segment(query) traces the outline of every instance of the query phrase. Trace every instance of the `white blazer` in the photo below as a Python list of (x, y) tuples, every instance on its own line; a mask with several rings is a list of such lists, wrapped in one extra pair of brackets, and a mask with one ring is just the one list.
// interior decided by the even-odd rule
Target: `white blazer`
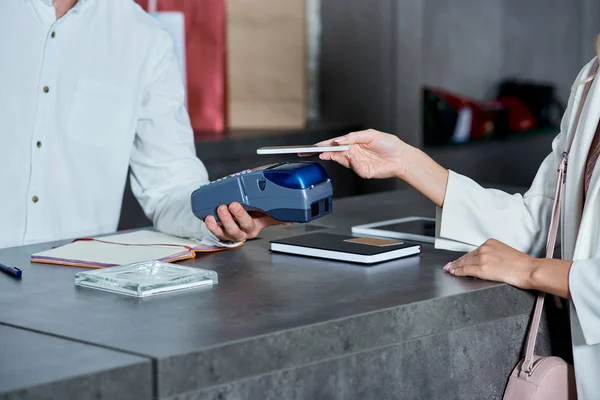
[[(600, 77), (594, 80), (584, 107), (568, 161), (566, 182), (561, 221), (561, 247), (563, 259), (574, 260), (569, 277), (569, 284), (572, 300), (570, 307), (573, 353), (579, 400), (600, 399), (600, 181), (600, 161), (595, 167), (583, 211), (583, 175), (588, 152), (600, 118)], [(545, 246), (555, 192), (558, 165), (566, 148), (583, 91), (583, 84), (571, 93), (566, 112), (562, 120), (559, 135), (553, 140), (552, 151), (542, 163), (530, 189), (523, 195), (517, 194), (511, 195), (501, 191), (483, 188), (468, 178), (450, 171), (443, 209), (437, 209), (437, 229), (436, 248), (460, 251), (469, 251), (485, 242), (488, 238), (495, 238), (523, 252), (540, 257), (544, 256)], [(593, 60), (579, 72), (576, 82), (586, 78)]]

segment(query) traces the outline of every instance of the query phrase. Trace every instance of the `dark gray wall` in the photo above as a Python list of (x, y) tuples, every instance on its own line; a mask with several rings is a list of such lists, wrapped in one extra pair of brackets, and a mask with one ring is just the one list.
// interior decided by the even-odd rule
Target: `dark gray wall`
[[(425, 17), (421, 28), (424, 32), (421, 51), (424, 72), (422, 83), (443, 88), (477, 98), (484, 98), (491, 95), (490, 91), (502, 76), (502, 65), (503, 55), (501, 51), (503, 34), (503, 2), (496, 0), (463, 0), (457, 1), (429, 0), (425, 2)], [(404, 77), (398, 76), (399, 81)]]
[(367, 126), (395, 133), (411, 144), (421, 145), (421, 86), (426, 85), (442, 86), (478, 99), (493, 97), (497, 85), (503, 78), (512, 77), (554, 83), (559, 98), (566, 102), (571, 84), (582, 65), (594, 55), (593, 41), (600, 28), (600, 2), (596, 0), (424, 0), (420, 1), (400, 0), (322, 0), (321, 78), (321, 96), (323, 116), (354, 120)]
[(593, 43), (600, 32), (600, 1), (596, 0), (581, 0), (581, 14), (580, 18), (583, 33), (581, 39), (582, 58), (580, 61), (583, 63), (592, 58), (595, 54)]
[[(565, 105), (570, 93), (570, 88), (577, 74), (586, 61), (582, 61), (582, 52), (581, 39), (583, 35), (581, 20), (581, 0), (530, 0), (526, 1), (518, 0), (504, 0), (505, 6), (503, 52), (503, 75), (554, 83), (557, 89), (557, 94)], [(586, 47), (593, 50), (593, 43), (591, 39)]]
[(361, 0), (326, 0), (322, 3), (321, 72), (321, 112), (328, 120), (358, 120), (369, 122), (369, 126), (388, 131), (394, 127), (391, 122), (392, 108), (393, 86), (388, 77), (395, 75), (393, 68), (393, 52), (389, 50), (394, 48), (393, 35), (392, 0), (365, 1)]
[[(420, 123), (419, 114), (420, 82), (422, 78), (420, 50), (422, 33), (423, 2), (408, 0), (378, 0), (374, 1), (354, 0), (326, 0), (322, 3), (321, 70), (321, 114), (325, 119), (358, 121), (366, 126), (385, 131), (397, 131), (400, 125), (407, 131), (416, 131)], [(405, 135), (406, 140), (415, 144), (409, 136)]]

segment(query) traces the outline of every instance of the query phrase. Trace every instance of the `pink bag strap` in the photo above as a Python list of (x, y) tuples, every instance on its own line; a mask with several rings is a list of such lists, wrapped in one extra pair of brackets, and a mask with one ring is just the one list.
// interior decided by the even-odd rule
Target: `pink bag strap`
[[(552, 214), (547, 241), (546, 258), (553, 258), (559, 223), (564, 186), (566, 181), (566, 177), (568, 158), (581, 115), (584, 104), (587, 99), (593, 81), (589, 80), (585, 85), (584, 89), (572, 130), (566, 150), (562, 155), (561, 161), (558, 170), (558, 174), (554, 201), (552, 210)], [(544, 303), (545, 293), (540, 292), (537, 298), (534, 312), (528, 336), (527, 348), (522, 370), (526, 373), (531, 373), (533, 366), (533, 359), (536, 341)], [(599, 61), (597, 57), (590, 70), (589, 76), (591, 77), (598, 72), (599, 65)]]

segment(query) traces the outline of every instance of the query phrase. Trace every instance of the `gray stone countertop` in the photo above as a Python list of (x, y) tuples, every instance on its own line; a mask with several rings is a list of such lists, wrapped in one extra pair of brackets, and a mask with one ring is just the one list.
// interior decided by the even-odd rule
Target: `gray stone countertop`
[(23, 280), (0, 279), (0, 322), (151, 358), (156, 362), (156, 396), (167, 397), (288, 368), (292, 368), (485, 322), (528, 313), (531, 309), (533, 298), (531, 294), (500, 284), (450, 276), (441, 269), (444, 264), (456, 258), (459, 254), (436, 250), (425, 244), (422, 255), (367, 267), (338, 262), (270, 253), (268, 240), (325, 229), (346, 232), (355, 224), (414, 215), (434, 216), (434, 206), (414, 191), (397, 191), (340, 200), (334, 203), (334, 213), (309, 225), (298, 225), (268, 229), (260, 237), (235, 250), (202, 255), (183, 264), (214, 270), (219, 273), (220, 283), (214, 287), (142, 299), (133, 298), (74, 286), (74, 275), (80, 268), (33, 264), (28, 261), (32, 253), (53, 247), (50, 243), (0, 250), (0, 261), (23, 268)]
[(53, 399), (51, 398), (135, 400), (150, 399), (152, 395), (152, 360), (70, 340), (11, 327), (0, 325), (0, 399), (5, 400)]

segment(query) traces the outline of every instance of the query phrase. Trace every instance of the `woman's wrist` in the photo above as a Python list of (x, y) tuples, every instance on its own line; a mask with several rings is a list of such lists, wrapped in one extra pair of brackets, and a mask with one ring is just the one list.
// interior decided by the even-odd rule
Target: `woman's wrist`
[(568, 282), (569, 272), (573, 262), (568, 260), (541, 258), (535, 258), (531, 257), (525, 268), (518, 272), (517, 282), (517, 286), (523, 289), (530, 290), (536, 290), (566, 298), (570, 297)]
[(405, 143), (402, 143), (401, 147), (398, 152), (398, 156), (395, 161), (395, 171), (394, 175), (397, 179), (405, 181), (407, 180), (407, 171), (411, 162), (414, 162), (414, 155), (416, 148)]
[(539, 278), (540, 259), (533, 257), (529, 257), (528, 261), (524, 268), (516, 268), (515, 271), (517, 273), (516, 282), (516, 286), (522, 289), (529, 290), (535, 289), (536, 282)]
[(442, 207), (444, 201), (448, 177), (448, 170), (442, 167), (438, 164), (425, 153), (416, 147), (404, 145), (397, 162), (395, 176), (404, 181), (434, 202), (437, 206)]

